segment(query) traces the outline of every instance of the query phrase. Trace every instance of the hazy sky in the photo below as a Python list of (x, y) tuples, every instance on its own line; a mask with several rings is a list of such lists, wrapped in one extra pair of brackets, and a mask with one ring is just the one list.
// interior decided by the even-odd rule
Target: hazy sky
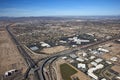
[(0, 16), (13, 16), (17, 17), (24, 16), (71, 16), (69, 15), (76, 16), (80, 16), (85, 15), (83, 16), (96, 15), (120, 15), (120, 0), (0, 0)]

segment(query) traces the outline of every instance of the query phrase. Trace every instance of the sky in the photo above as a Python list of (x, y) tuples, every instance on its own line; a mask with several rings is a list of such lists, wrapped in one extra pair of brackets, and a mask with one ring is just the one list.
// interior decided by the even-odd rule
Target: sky
[(0, 0), (0, 16), (18, 17), (35, 16), (99, 16), (120, 15), (120, 0)]

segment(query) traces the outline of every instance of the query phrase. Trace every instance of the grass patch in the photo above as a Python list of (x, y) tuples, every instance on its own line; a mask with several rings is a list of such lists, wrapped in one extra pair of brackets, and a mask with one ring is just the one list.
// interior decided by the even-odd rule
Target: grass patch
[(60, 65), (60, 69), (62, 76), (63, 80), (71, 80), (71, 78), (70, 77), (77, 72), (77, 71), (67, 64), (65, 63)]

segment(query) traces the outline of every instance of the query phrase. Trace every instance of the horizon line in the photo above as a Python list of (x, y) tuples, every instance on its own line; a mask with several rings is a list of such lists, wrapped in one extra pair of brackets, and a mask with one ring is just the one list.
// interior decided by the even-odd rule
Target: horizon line
[(104, 17), (107, 16), (105, 17), (109, 16), (108, 17), (112, 16), (110, 17), (115, 16), (113, 17), (117, 16), (115, 17), (119, 16), (120, 16), (120, 15), (45, 15), (43, 16), (0, 16), (0, 18), (3, 17), (14, 18), (27, 17), (98, 17), (96, 16), (100, 17)]

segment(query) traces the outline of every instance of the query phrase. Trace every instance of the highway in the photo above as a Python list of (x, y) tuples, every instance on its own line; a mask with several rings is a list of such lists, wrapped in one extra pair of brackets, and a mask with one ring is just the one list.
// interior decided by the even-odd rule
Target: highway
[(104, 40), (90, 44), (80, 47), (75, 48), (62, 51), (55, 54), (51, 55), (48, 57), (42, 60), (40, 65), (39, 66), (38, 68), (34, 61), (27, 53), (22, 46), (14, 36), (11, 32), (9, 28), (9, 26), (7, 26), (6, 29), (10, 35), (14, 42), (16, 44), (19, 51), (21, 55), (22, 55), (26, 62), (29, 67), (26, 73), (25, 77), (27, 77), (29, 72), (31, 68), (34, 68), (36, 70), (34, 72), (36, 73), (34, 73), (37, 78), (36, 80), (46, 80), (44, 73), (44, 68), (47, 63), (47, 62), (51, 60), (51, 63), (54, 59), (52, 58), (59, 58), (59, 57), (68, 55), (74, 53), (79, 50), (82, 49), (86, 49), (87, 48), (101, 43), (112, 40), (119, 37), (119, 36), (113, 38), (109, 40)]
[(73, 50), (75, 49), (72, 50), (67, 50), (60, 52), (56, 54), (54, 54), (44, 60), (43, 60), (38, 69), (40, 78), (40, 80), (47, 80), (45, 78), (44, 71), (44, 67), (50, 59), (52, 61), (51, 59), (55, 60), (52, 58), (60, 57), (66, 55), (68, 55), (77, 51), (79, 50)]
[[(56, 60), (52, 58), (57, 58), (55, 57), (59, 58), (59, 57), (68, 55), (73, 53), (81, 49), (86, 49), (92, 46), (103, 43), (109, 41), (119, 38), (120, 38), (120, 36), (118, 35), (116, 36), (113, 37), (113, 38), (99, 41), (98, 42), (94, 42), (94, 43), (83, 46), (71, 49), (59, 52), (59, 53), (54, 54), (47, 58), (41, 63), (39, 67), (39, 70), (40, 74), (39, 72), (40, 80), (46, 80), (45, 77), (44, 72), (44, 68), (48, 61), (51, 60), (52, 63), (54, 61)], [(52, 61), (51, 59), (52, 59), (54, 60)], [(52, 75), (51, 73), (50, 75)]]
[[(9, 34), (11, 37), (13, 41), (17, 46), (17, 48), (21, 55), (24, 59), (26, 62), (28, 66), (28, 68), (26, 72), (24, 77), (27, 78), (30, 70), (32, 69), (30, 68), (36, 68), (37, 67), (33, 59), (29, 56), (25, 50), (15, 37), (10, 30), (9, 26), (6, 26), (6, 29)], [(37, 71), (34, 73), (37, 78), (37, 80), (39, 80), (39, 76)]]
[[(56, 73), (52, 73), (53, 71), (53, 62), (57, 60), (58, 57), (56, 57), (51, 60), (53, 61), (51, 61), (46, 65), (48, 65), (48, 69), (50, 76), (50, 80), (54, 80), (55, 77), (55, 80), (57, 80), (57, 74)], [(52, 76), (52, 74), (53, 74), (53, 75)]]

